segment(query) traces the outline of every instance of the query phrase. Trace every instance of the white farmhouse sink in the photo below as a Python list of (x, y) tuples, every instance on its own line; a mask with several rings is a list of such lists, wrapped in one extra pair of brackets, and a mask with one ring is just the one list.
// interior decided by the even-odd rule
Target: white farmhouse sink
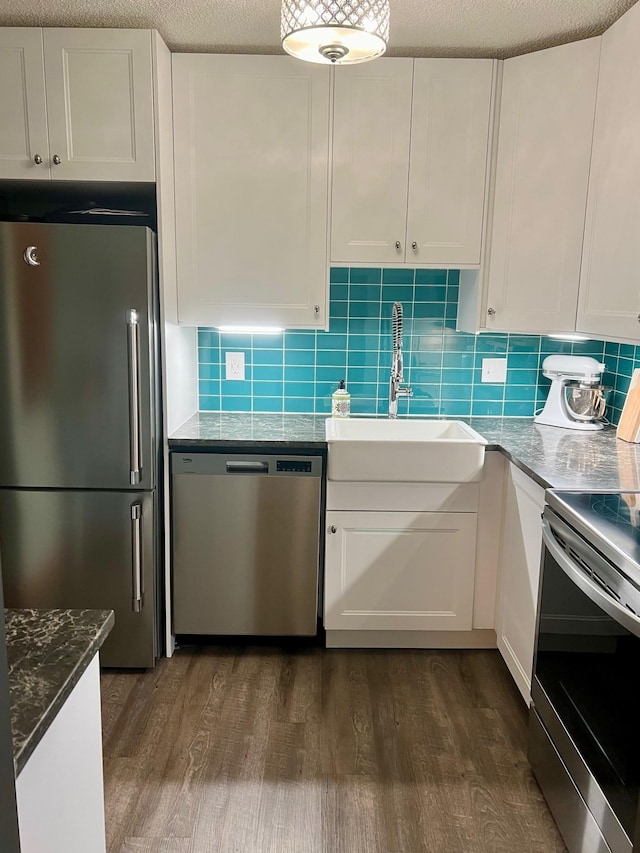
[(379, 482), (467, 483), (481, 480), (486, 440), (467, 425), (459, 421), (419, 419), (327, 418), (325, 431), (328, 444), (328, 478), (332, 480), (358, 482), (366, 481)]

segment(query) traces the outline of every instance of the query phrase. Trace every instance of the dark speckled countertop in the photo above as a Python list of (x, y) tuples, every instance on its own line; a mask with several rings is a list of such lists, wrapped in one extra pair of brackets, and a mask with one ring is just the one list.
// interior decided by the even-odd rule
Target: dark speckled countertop
[[(640, 446), (617, 440), (614, 427), (591, 433), (534, 424), (533, 418), (462, 418), (488, 441), (487, 449), (499, 450), (543, 487), (591, 490), (640, 490)], [(270, 445), (284, 449), (309, 448), (325, 448), (325, 415), (283, 414), (198, 413), (174, 432), (169, 441), (170, 449), (223, 449)]]
[(6, 634), (15, 772), (19, 774), (36, 747), (114, 625), (113, 611), (93, 610), (21, 610), (5, 609)]
[(220, 448), (253, 446), (257, 443), (283, 447), (316, 447), (320, 449), (326, 448), (325, 431), (326, 416), (299, 414), (255, 414), (233, 413), (196, 413), (169, 437), (169, 444), (172, 449), (203, 447)]

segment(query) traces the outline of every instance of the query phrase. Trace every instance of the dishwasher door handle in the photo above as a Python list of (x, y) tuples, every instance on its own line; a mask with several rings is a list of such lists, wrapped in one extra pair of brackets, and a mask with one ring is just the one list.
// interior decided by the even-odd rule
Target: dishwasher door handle
[(241, 473), (269, 473), (269, 467), (268, 462), (236, 461), (226, 461), (226, 473), (230, 474)]

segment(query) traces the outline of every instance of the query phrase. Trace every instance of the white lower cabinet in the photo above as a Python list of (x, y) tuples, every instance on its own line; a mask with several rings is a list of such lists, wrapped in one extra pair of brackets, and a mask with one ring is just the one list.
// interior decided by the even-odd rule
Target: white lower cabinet
[(497, 609), (497, 641), (498, 647), (525, 701), (529, 704), (535, 639), (535, 625), (538, 595), (542, 539), (541, 516), (544, 506), (544, 489), (512, 464), (510, 464), (505, 487), (505, 509), (500, 564)]
[(21, 852), (29, 853), (104, 853), (106, 848), (104, 806), (99, 657), (97, 653), (33, 752), (16, 780), (16, 795)]
[(474, 591), (476, 528), (477, 514), (472, 512), (420, 512), (328, 511), (325, 570), (325, 626), (327, 630), (470, 630), (472, 626)]

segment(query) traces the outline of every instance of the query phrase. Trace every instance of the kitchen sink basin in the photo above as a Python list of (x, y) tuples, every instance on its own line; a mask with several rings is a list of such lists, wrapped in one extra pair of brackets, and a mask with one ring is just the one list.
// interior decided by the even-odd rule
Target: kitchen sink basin
[(452, 420), (351, 418), (347, 419), (329, 418), (326, 422), (325, 432), (328, 445), (328, 479), (344, 481), (451, 483), (464, 483), (478, 481), (482, 476), (486, 440), (463, 422)]

